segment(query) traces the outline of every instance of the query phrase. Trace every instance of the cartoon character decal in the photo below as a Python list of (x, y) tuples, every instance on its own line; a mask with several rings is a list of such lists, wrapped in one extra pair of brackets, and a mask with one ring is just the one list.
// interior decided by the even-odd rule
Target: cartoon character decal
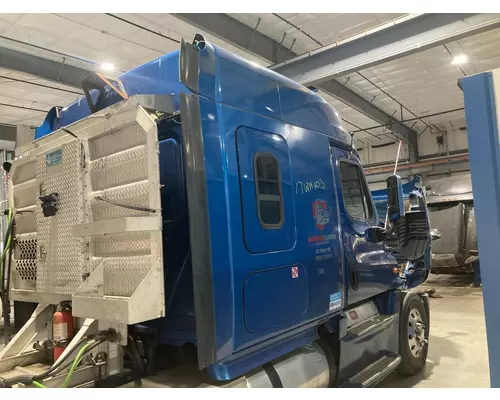
[(313, 217), (316, 222), (316, 226), (321, 232), (329, 222), (329, 214), (327, 208), (327, 202), (323, 200), (317, 199), (312, 203), (312, 207)]

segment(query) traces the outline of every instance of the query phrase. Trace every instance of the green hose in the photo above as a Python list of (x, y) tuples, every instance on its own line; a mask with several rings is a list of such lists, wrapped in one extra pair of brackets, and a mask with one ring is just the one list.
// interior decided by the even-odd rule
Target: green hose
[(64, 382), (61, 387), (62, 388), (66, 388), (70, 381), (72, 375), (74, 371), (78, 365), (86, 350), (90, 345), (92, 343), (86, 343), (80, 350), (77, 355), (73, 362), (73, 363)]
[(35, 381), (34, 379), (32, 382), (32, 383), (35, 387), (40, 388), (46, 388), (46, 386), (45, 386), (39, 382)]

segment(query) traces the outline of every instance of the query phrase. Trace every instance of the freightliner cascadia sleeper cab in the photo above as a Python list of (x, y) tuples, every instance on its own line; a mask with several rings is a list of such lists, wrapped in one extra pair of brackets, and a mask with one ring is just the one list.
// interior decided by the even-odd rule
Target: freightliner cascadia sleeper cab
[[(9, 291), (12, 300), (40, 303), (29, 321), (0, 354), (0, 386), (105, 386), (136, 385), (161, 387), (212, 386), (255, 387), (292, 387), (373, 386), (394, 370), (416, 375), (426, 362), (430, 323), (427, 296), (409, 290), (426, 280), (429, 269), (426, 256), (430, 244), (428, 216), (423, 192), (413, 190), (410, 205), (404, 208), (401, 180), (395, 175), (388, 179), (387, 225), (379, 226), (386, 215), (378, 215), (366, 183), (359, 157), (336, 111), (316, 93), (280, 75), (239, 58), (197, 35), (192, 45), (183, 41), (180, 49), (113, 79), (96, 74), (81, 82), (85, 95), (66, 107), (53, 107), (32, 141), (18, 144), (16, 157), (9, 169), (12, 240)], [(73, 332), (53, 328), (53, 314), (61, 303), (74, 319)], [(38, 342), (33, 345), (25, 332), (37, 332)], [(52, 347), (64, 346), (54, 364)], [(46, 341), (39, 340), (46, 328)]]

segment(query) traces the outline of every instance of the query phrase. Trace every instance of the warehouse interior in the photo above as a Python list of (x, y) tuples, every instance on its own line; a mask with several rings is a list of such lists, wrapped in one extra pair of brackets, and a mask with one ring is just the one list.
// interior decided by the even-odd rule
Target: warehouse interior
[[(55, 14), (0, 14), (0, 145), (2, 162), (11, 162), (17, 156), (16, 143), (21, 132), (34, 136), (34, 128), (41, 126), (53, 106), (64, 107), (86, 98), (81, 86), (82, 79), (96, 72), (113, 78), (180, 48), (182, 40), (191, 43), (198, 33), (205, 41), (247, 60), (257, 67), (267, 68), (303, 85), (319, 95), (335, 109), (344, 129), (351, 134), (370, 192), (387, 189), (387, 179), (396, 172), (403, 184), (419, 179), (426, 192), (430, 210), (447, 210), (446, 219), (454, 226), (472, 223), (475, 236), (474, 208), (464, 94), (457, 82), (463, 78), (500, 68), (500, 14), (334, 14), (277, 13), (227, 14)], [(475, 248), (467, 248), (467, 256), (447, 255), (432, 254), (431, 274), (419, 288), (428, 294), (432, 322), (427, 359), (424, 369), (414, 376), (404, 377), (394, 371), (377, 386), (387, 388), (490, 387), (490, 374), (482, 286), (476, 237)], [(452, 236), (459, 231), (447, 232), (445, 224), (439, 230), (441, 244), (455, 240), (466, 247), (469, 239)], [(2, 210), (8, 207), (7, 173), (3, 172), (3, 187), (0, 191)], [(10, 339), (20, 329), (12, 301)], [(1, 227), (2, 247), (8, 224), (5, 216)], [(5, 345), (3, 331), (3, 319), (0, 323), (0, 351)], [(19, 309), (24, 316), (32, 311)], [(435, 225), (430, 212), (431, 228)]]
[[(374, 60), (364, 60), (356, 54), (328, 72), (329, 81), (321, 74), (322, 84), (314, 85), (320, 80), (312, 75), (306, 82), (308, 86), (317, 86), (321, 94), (341, 115), (347, 130), (355, 133), (355, 142), (374, 189), (381, 180), (371, 176), (371, 168), (392, 163), (397, 152), (398, 141), (412, 135), (417, 137), (410, 146), (406, 140), (399, 159), (409, 165), (413, 146), (417, 148), (419, 161), (447, 156), (452, 167), (445, 167), (445, 173), (461, 173), (467, 170), (467, 141), (462, 94), (456, 83), (457, 78), (493, 69), (498, 66), (500, 56), (495, 46), (499, 34), (493, 13), (484, 17), (476, 16), (464, 21), (456, 36), (447, 36), (446, 24), (452, 26), (461, 16), (426, 16), (427, 20), (414, 21), (415, 16), (400, 14), (276, 14), (211, 15), (207, 17), (193, 15), (147, 14), (120, 15), (67, 14), (63, 15), (3, 14), (1, 18), (2, 70), (1, 122), (6, 128), (20, 124), (39, 125), (52, 105), (69, 104), (84, 93), (79, 89), (79, 79), (88, 71), (98, 71), (107, 68), (115, 75), (177, 49), (181, 38), (190, 38), (200, 31), (212, 42), (262, 66), (270, 66), (279, 73), (286, 73), (282, 63), (293, 73), (294, 61), (314, 56), (343, 44), (355, 49), (366, 35), (378, 32), (387, 36), (386, 52)], [(408, 50), (395, 55), (390, 50), (390, 40), (401, 40), (397, 36), (407, 24), (418, 24), (417, 33), (407, 38)], [(418, 43), (427, 31), (433, 32), (426, 45), (411, 50), (411, 41)], [(386, 121), (396, 122), (410, 120), (391, 129)], [(44, 67), (35, 67), (39, 56)]]

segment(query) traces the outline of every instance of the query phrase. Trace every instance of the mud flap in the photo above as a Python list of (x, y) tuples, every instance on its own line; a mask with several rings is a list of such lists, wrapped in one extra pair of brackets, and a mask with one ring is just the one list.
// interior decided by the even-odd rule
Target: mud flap
[(428, 334), (430, 331), (430, 312), (429, 295), (426, 293), (418, 293), (423, 303), (425, 310), (426, 310), (427, 318)]

